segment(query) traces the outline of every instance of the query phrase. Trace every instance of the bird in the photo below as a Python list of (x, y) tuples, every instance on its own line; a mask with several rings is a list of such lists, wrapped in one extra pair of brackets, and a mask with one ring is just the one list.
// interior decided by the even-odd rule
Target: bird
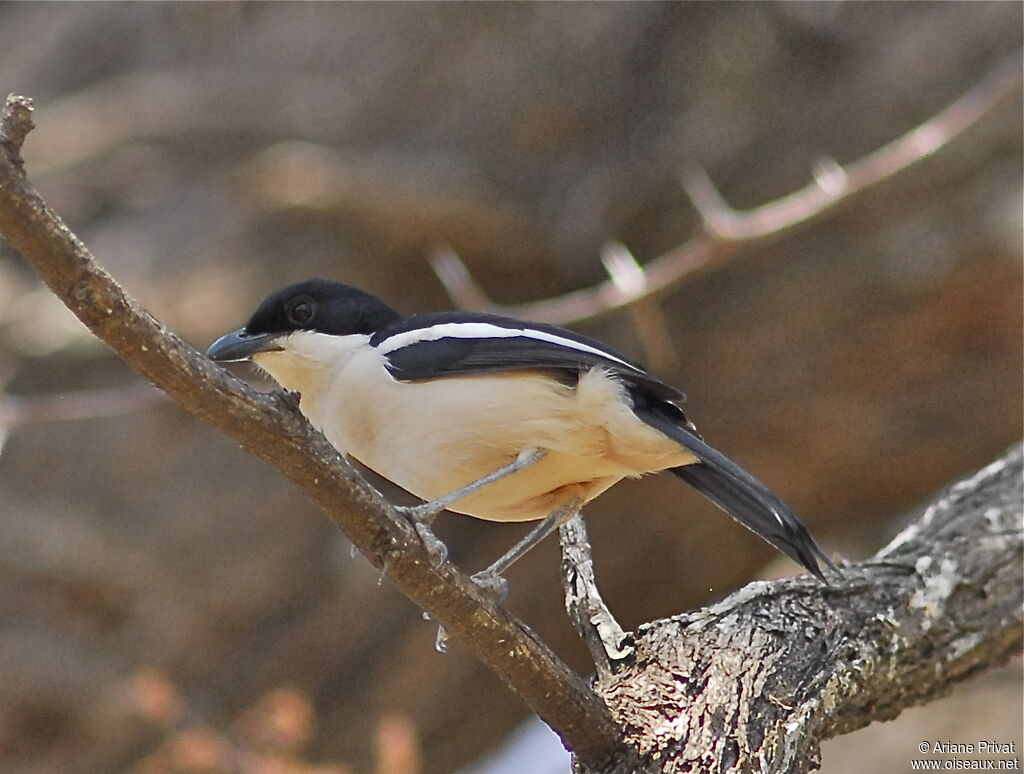
[(242, 327), (218, 338), (206, 353), (215, 362), (251, 361), (286, 390), (299, 394), (299, 410), (338, 450), (424, 501), (423, 505), (403, 509), (439, 563), (445, 560), (445, 549), (429, 528), (442, 509), (494, 522), (540, 522), (526, 537), (474, 579), (485, 587), (501, 587), (506, 568), (583, 507), (620, 481), (666, 470), (688, 484), (720, 508), (827, 584), (822, 566), (840, 572), (791, 509), (763, 483), (705, 441), (680, 408), (683, 394), (626, 356), (596, 340), (561, 327), (480, 312), (456, 311), (403, 315), (372, 294), (343, 283), (317, 278), (280, 288), (265, 298)]

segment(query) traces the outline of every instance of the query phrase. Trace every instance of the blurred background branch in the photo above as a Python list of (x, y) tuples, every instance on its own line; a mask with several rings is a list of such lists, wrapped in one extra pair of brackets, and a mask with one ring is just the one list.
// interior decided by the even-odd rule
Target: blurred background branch
[[(740, 247), (748, 247), (811, 223), (867, 189), (885, 181), (935, 153), (1019, 90), (1022, 80), (1020, 51), (999, 62), (980, 82), (933, 117), (884, 146), (844, 166), (830, 157), (820, 157), (814, 166), (813, 181), (800, 190), (752, 209), (738, 211), (729, 205), (703, 168), (691, 162), (681, 177), (686, 194), (700, 216), (704, 232), (643, 266), (637, 262), (608, 261), (607, 254), (620, 254), (625, 248), (617, 243), (604, 247), (601, 257), (610, 279), (599, 285), (550, 298), (507, 307), (491, 300), (453, 249), (440, 247), (431, 254), (431, 266), (453, 301), (459, 308), (480, 310), (563, 325), (581, 322), (608, 312), (630, 306), (652, 296), (663, 295), (691, 273), (734, 256)], [(668, 367), (678, 362), (648, 347), (648, 355)], [(667, 336), (643, 336), (645, 342), (664, 341)]]
[[(609, 275), (595, 256), (617, 240), (612, 265), (626, 288), (640, 279), (626, 257), (647, 268), (700, 233), (702, 225), (678, 178), (694, 158), (741, 214), (806, 186), (809, 159), (861, 159), (940, 113), (1021, 49), (1022, 8), (1012, 3), (491, 4), (0, 4), (0, 90), (36, 95), (39, 125), (24, 152), (45, 196), (136, 297), (198, 348), (234, 326), (273, 288), (319, 274), (364, 287), (406, 312), (436, 310), (451, 304), (425, 257), (439, 244), (466, 258), (480, 284), (510, 307), (600, 285)], [(0, 769), (28, 774), (116, 772), (154, 751), (154, 738), (97, 711), (105, 688), (154, 668), (215, 728), (226, 729), (261, 697), (285, 685), (307, 698), (318, 720), (302, 760), (374, 772), (380, 719), (398, 712), (417, 729), (423, 774), (492, 774), (499, 771), (565, 774), (562, 745), (461, 646), (434, 653), (435, 623), (425, 621), (285, 480), (164, 400), (114, 420), (24, 423), (9, 433), (0, 467)], [(1021, 96), (1019, 88), (953, 143), (809, 224), (688, 278), (655, 301), (647, 334), (615, 313), (588, 320), (579, 327), (637, 358), (657, 344), (676, 357), (662, 375), (684, 389), (700, 430), (786, 497), (832, 552), (868, 557), (904, 526), (903, 515), (943, 485), (987, 463), (1020, 438), (1022, 418)], [(710, 603), (749, 580), (793, 572), (756, 540), (671, 482), (656, 478), (615, 487), (586, 513), (602, 597), (624, 629)], [(27, 398), (120, 388), (132, 375), (0, 245), (0, 380), (7, 395)], [(908, 770), (907, 739), (1020, 738), (1020, 663), (1016, 660), (958, 687), (956, 695), (824, 745), (827, 774)], [(563, 611), (553, 540), (512, 570), (510, 606), (577, 671), (591, 664)], [(518, 528), (443, 517), (438, 526), (460, 567), (483, 568), (520, 535)], [(815, 174), (830, 182), (836, 166), (825, 161)]]

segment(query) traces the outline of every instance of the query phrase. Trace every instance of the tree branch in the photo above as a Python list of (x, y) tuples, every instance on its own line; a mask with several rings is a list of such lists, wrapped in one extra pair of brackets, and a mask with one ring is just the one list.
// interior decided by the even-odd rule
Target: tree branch
[[(872, 559), (844, 569), (844, 582), (827, 587), (806, 578), (751, 584), (714, 606), (646, 625), (626, 637), (621, 646), (633, 652), (600, 673), (597, 688), (643, 759), (643, 771), (792, 774), (818, 767), (821, 740), (849, 732), (945, 693), (952, 685), (1019, 650), (1024, 622), (1024, 588), (1020, 574), (1024, 546), (1021, 513), (1024, 448), (1017, 446), (1000, 459), (936, 497), (915, 522)], [(581, 766), (584, 774), (624, 770)]]
[(573, 519), (560, 527), (559, 534), (562, 556), (561, 567), (566, 610), (577, 632), (589, 649), (600, 678), (607, 678), (614, 672), (613, 663), (632, 654), (631, 646), (622, 647), (626, 634), (604, 603), (597, 588), (589, 539), (582, 514), (577, 514)]
[(931, 155), (983, 118), (1021, 85), (1020, 51), (1004, 60), (980, 82), (932, 118), (892, 142), (845, 166), (830, 158), (820, 159), (813, 167), (813, 180), (806, 187), (760, 207), (740, 212), (729, 206), (702, 169), (693, 164), (683, 176), (683, 188), (703, 220), (703, 232), (631, 273), (629, 282), (623, 283), (621, 275), (609, 270), (610, 280), (556, 297), (514, 306), (501, 305), (491, 300), (456, 253), (450, 249), (437, 250), (430, 258), (431, 265), (455, 304), (463, 308), (482, 310), (549, 323), (568, 324), (590, 319), (665, 294), (689, 275), (730, 258), (742, 248), (800, 228), (837, 209), (840, 205)]
[(260, 394), (216, 365), (162, 325), (121, 288), (28, 183), (19, 151), (32, 125), (30, 100), (11, 94), (0, 118), (0, 234), (32, 265), (55, 294), (97, 335), (131, 366), (194, 415), (236, 440), (243, 448), (275, 466), (325, 511), (373, 564), (383, 570), (398, 588), (464, 644), (553, 728), (580, 759), (596, 765), (616, 754), (620, 736), (603, 703), (524, 624), (490, 601), (474, 583), (448, 563), (436, 568), (412, 528), (303, 417), (283, 393)]

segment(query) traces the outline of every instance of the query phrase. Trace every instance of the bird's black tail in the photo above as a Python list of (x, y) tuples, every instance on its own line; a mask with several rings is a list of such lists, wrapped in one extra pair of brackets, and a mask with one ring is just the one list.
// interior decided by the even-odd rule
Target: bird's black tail
[(838, 575), (839, 570), (819, 546), (790, 508), (765, 485), (738, 465), (704, 442), (696, 433), (681, 425), (678, 420), (657, 407), (650, 408), (638, 406), (634, 410), (640, 419), (671, 438), (698, 457), (701, 462), (671, 469), (671, 472), (692, 486), (742, 524), (803, 566), (823, 582), (827, 581), (819, 565), (819, 560)]

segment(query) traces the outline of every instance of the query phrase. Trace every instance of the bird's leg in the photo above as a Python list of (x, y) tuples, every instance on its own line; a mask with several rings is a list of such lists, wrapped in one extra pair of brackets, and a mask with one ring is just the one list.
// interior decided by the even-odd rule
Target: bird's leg
[(397, 510), (407, 516), (412, 523), (428, 552), (439, 566), (446, 560), (447, 548), (433, 533), (431, 527), (438, 514), (450, 505), (478, 491), (488, 485), (504, 478), (537, 462), (548, 453), (543, 449), (529, 449), (523, 451), (510, 463), (479, 479), (461, 488), (418, 506), (408, 507), (396, 507)]
[(429, 523), (433, 521), (439, 513), (449, 506), (489, 485), (531, 465), (544, 457), (548, 452), (543, 449), (530, 449), (522, 452), (510, 463), (479, 479), (463, 487), (418, 506), (410, 507), (401, 509), (408, 517), (414, 520)]
[(552, 512), (519, 542), (485, 570), (473, 575), (471, 579), (499, 601), (503, 601), (508, 593), (508, 582), (501, 576), (511, 565), (563, 524), (580, 512), (583, 502), (580, 497), (575, 496)]
[[(524, 538), (484, 571), (474, 574), (471, 579), (489, 596), (497, 603), (501, 603), (507, 598), (509, 590), (508, 582), (500, 575), (511, 565), (555, 530), (578, 514), (583, 504), (582, 498), (575, 496), (551, 513), (539, 524), (530, 531)], [(444, 627), (439, 626), (435, 641), (435, 649), (441, 653), (446, 652), (448, 635)]]

